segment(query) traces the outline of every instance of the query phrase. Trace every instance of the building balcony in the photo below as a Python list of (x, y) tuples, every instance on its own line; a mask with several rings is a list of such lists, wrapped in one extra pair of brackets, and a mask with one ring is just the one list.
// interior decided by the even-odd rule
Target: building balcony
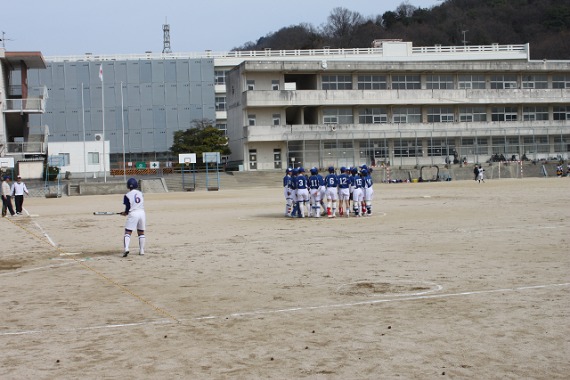
[(570, 89), (516, 89), (494, 90), (425, 90), (289, 90), (276, 91), (266, 90), (244, 91), (242, 98), (242, 103), (245, 108), (258, 107), (292, 107), (323, 106), (330, 107), (334, 106), (407, 105), (497, 105), (520, 104), (565, 104), (570, 102)]
[(9, 96), (6, 100), (2, 109), (3, 112), (22, 113), (45, 113), (46, 99), (48, 98), (47, 87), (43, 86), (29, 89), (31, 95), (26, 98), (22, 98), (22, 90), (21, 86), (13, 86), (9, 86)]
[(570, 133), (570, 120), (560, 121), (525, 121), (503, 122), (461, 122), (439, 123), (406, 123), (396, 124), (392, 123), (372, 124), (302, 125), (285, 125), (279, 126), (267, 125), (247, 126), (243, 128), (244, 137), (250, 142), (305, 140), (341, 140), (387, 138), (453, 137), (458, 136), (472, 137), (477, 136), (533, 135), (566, 134)]

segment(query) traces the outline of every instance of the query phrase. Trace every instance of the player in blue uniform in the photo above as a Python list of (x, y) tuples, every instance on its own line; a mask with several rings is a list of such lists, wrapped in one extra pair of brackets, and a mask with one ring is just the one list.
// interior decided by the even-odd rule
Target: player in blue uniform
[(347, 170), (344, 166), (340, 168), (340, 173), (337, 178), (338, 179), (339, 195), (339, 215), (343, 216), (346, 209), (346, 215), (348, 218), (349, 210), (350, 188), (350, 179), (347, 174)]
[(372, 215), (372, 202), (374, 193), (373, 186), (373, 182), (372, 178), (370, 174), (370, 170), (366, 168), (361, 169), (361, 174), (364, 180), (364, 199), (366, 211), (363, 211), (363, 215)]
[(338, 191), (339, 181), (337, 176), (335, 173), (335, 168), (331, 166), (328, 169), (329, 174), (325, 178), (324, 182), (325, 182), (326, 191), (325, 193), (327, 201), (327, 216), (330, 218), (335, 218), (336, 214), (337, 202), (339, 198)]
[(353, 175), (352, 180), (352, 187), (353, 189), (352, 194), (353, 206), (353, 210), (355, 214), (355, 217), (359, 217), (360, 215), (361, 204), (363, 200), (363, 188), (364, 182), (362, 177), (358, 173), (358, 169), (353, 167), (352, 172)]
[(129, 253), (129, 248), (132, 232), (136, 227), (139, 240), (139, 255), (144, 255), (145, 239), (145, 233), (146, 217), (144, 207), (144, 200), (143, 193), (137, 189), (138, 187), (138, 183), (135, 178), (131, 178), (127, 181), (127, 185), (129, 192), (124, 196), (123, 203), (126, 209), (120, 214), (128, 217), (125, 224), (124, 241), (124, 252), (123, 257), (126, 257)]
[(310, 193), (310, 207), (309, 216), (320, 217), (321, 215), (321, 209), (322, 189), (324, 186), (324, 181), (322, 176), (318, 172), (318, 168), (314, 167), (310, 169), (311, 175), (308, 180), (308, 184)]
[(300, 211), (299, 206), (297, 201), (296, 190), (296, 183), (297, 185), (296, 179), (298, 175), (298, 170), (299, 169), (296, 168), (292, 169), (292, 175), (290, 184), (292, 203), (292, 211), (290, 215), (292, 217), (300, 217)]
[(296, 185), (295, 183), (297, 202), (300, 209), (300, 213), (299, 217), (304, 218), (307, 205), (309, 201), (308, 181), (305, 175), (305, 170), (301, 166), (298, 170), (299, 174), (296, 178)]
[(292, 211), (292, 206), (293, 202), (292, 197), (291, 180), (292, 168), (287, 168), (286, 170), (286, 174), (283, 178), (283, 183), (285, 202), (286, 200), (285, 211), (285, 216), (290, 216), (290, 215)]

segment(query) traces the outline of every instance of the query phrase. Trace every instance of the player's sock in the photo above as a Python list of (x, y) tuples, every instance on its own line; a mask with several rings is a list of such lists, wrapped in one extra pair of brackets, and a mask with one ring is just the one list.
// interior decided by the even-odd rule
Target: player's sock
[(139, 235), (139, 253), (140, 255), (144, 255), (145, 240), (145, 235), (143, 234), (144, 235)]
[(320, 209), (320, 207), (317, 203), (313, 208), (314, 216), (318, 218), (321, 216)]
[(130, 243), (131, 235), (125, 233), (124, 238), (124, 251), (127, 252), (129, 251), (129, 247)]

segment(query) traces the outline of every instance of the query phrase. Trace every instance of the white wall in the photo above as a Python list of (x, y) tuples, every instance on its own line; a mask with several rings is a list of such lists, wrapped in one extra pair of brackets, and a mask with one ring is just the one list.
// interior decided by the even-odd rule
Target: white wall
[[(105, 143), (105, 167), (103, 164), (103, 146), (102, 142), (98, 141), (74, 142), (48, 142), (48, 156), (55, 156), (64, 153), (70, 154), (69, 165), (60, 167), (60, 173), (64, 174), (68, 171), (75, 175), (87, 173), (89, 177), (95, 176), (104, 176), (104, 169), (108, 174), (110, 170), (110, 160), (109, 156), (110, 148), (110, 144), (108, 140)], [(99, 164), (89, 164), (88, 155), (89, 152), (97, 152), (99, 155)]]

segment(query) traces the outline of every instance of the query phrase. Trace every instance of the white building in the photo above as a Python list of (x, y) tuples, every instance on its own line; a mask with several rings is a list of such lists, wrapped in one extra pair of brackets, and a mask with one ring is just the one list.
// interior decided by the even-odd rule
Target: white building
[(529, 45), (504, 45), (440, 47), (413, 47), (410, 42), (393, 41), (375, 41), (374, 48), (294, 51), (270, 51), (245, 59), (229, 73), (226, 79), (227, 133), (232, 152), (230, 162), (250, 170), (272, 170), (292, 166), (318, 167), (389, 163), (397, 166), (439, 164), (449, 161), (486, 162), (496, 155), (518, 159), (567, 158), (570, 151), (570, 61), (530, 61)]
[(105, 140), (105, 149), (103, 149), (103, 141), (67, 142), (48, 142), (48, 149), (49, 154), (48, 161), (52, 166), (56, 166), (60, 168), (60, 174), (70, 173), (75, 177), (83, 178), (103, 177), (109, 172), (110, 164), (110, 156), (109, 158), (110, 147), (109, 140)]

